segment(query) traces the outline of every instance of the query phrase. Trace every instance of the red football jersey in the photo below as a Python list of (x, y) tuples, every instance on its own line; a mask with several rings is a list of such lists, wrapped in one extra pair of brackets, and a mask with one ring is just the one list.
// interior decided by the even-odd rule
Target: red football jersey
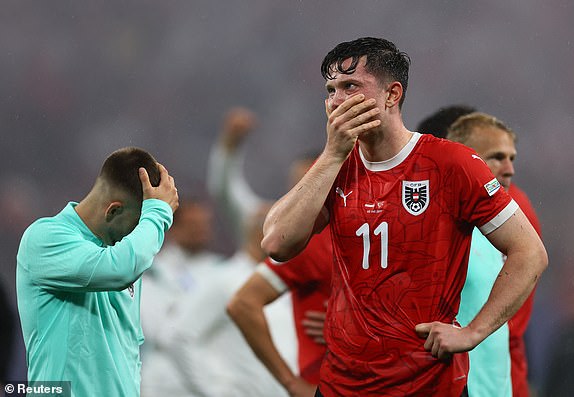
[[(523, 336), (526, 331), (532, 313), (535, 290), (530, 295), (521, 307), (509, 321), (511, 368), (511, 375), (514, 397), (529, 397), (528, 372), (526, 350)], [(525, 193), (515, 185), (511, 184), (508, 192), (512, 198), (516, 201), (540, 237), (541, 231), (540, 223), (530, 201)]]
[(320, 234), (313, 236), (305, 249), (298, 255), (287, 262), (278, 264), (268, 259), (265, 262), (268, 268), (282, 280), (291, 291), (293, 309), (295, 324), (298, 340), (298, 363), (301, 377), (310, 383), (317, 385), (319, 381), (319, 370), (327, 347), (317, 343), (305, 333), (302, 323), (306, 311), (325, 311), (331, 288), (331, 275), (333, 263), (333, 259), (330, 228), (326, 227)]
[(357, 145), (344, 164), (334, 183), (326, 203), (329, 210), (334, 254), (333, 287), (328, 309), (326, 332), (328, 350), (321, 369), (320, 391), (326, 396), (459, 396), (464, 388), (468, 371), (468, 354), (457, 354), (449, 361), (439, 361), (423, 348), (425, 340), (415, 334), (415, 325), (424, 322), (438, 321), (455, 324), (462, 288), (466, 277), (472, 230), (476, 225), (486, 234), (494, 230), (508, 219), (517, 209), (516, 203), (506, 194), (483, 161), (470, 149), (462, 145), (431, 136), (415, 133), (409, 143), (393, 158), (385, 162), (369, 163), (363, 158)]

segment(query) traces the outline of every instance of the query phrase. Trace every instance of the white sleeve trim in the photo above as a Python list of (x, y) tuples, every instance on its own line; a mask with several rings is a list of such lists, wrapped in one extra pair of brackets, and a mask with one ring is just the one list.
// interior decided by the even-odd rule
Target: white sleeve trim
[(514, 200), (510, 200), (512, 201), (492, 219), (488, 222), (479, 228), (483, 235), (487, 235), (495, 230), (503, 224), (518, 210), (519, 206)]
[(274, 272), (264, 263), (259, 263), (256, 267), (255, 271), (268, 281), (279, 294), (283, 294), (285, 292), (289, 289), (286, 283)]

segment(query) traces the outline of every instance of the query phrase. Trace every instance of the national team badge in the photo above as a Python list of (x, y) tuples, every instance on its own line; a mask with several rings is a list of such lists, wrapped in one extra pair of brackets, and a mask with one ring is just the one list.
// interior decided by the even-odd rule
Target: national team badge
[(411, 214), (417, 216), (423, 213), (427, 209), (429, 202), (429, 179), (424, 181), (402, 181), (402, 203), (405, 209)]

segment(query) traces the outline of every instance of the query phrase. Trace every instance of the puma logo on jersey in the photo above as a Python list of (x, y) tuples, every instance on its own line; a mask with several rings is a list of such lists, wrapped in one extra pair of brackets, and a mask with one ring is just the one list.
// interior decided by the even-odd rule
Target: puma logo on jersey
[(344, 202), (344, 207), (346, 207), (346, 203), (347, 197), (354, 191), (351, 191), (345, 195), (343, 191), (340, 187), (337, 187), (336, 189), (336, 193), (342, 197)]
[(480, 156), (473, 154), (471, 156), (473, 159), (477, 159), (481, 161), (486, 164), (483, 159)]

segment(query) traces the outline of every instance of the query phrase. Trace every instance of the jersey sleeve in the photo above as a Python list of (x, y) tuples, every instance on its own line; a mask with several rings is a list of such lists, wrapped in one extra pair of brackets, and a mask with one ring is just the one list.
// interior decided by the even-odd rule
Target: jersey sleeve
[(40, 221), (32, 225), (23, 236), (18, 256), (18, 263), (29, 272), (34, 283), (50, 289), (73, 291), (100, 291), (123, 290), (140, 277), (143, 272), (151, 266), (153, 258), (157, 253), (163, 243), (165, 233), (172, 223), (172, 211), (167, 203), (153, 198), (143, 202), (139, 223), (132, 232), (114, 245), (102, 247), (93, 241), (87, 240), (74, 228), (67, 224), (50, 220)]
[(273, 288), (278, 292), (276, 293), (282, 294), (287, 291), (290, 287), (283, 279), (281, 275), (277, 271), (278, 268), (273, 264), (274, 260), (267, 258), (264, 262), (260, 263), (256, 268), (256, 272), (262, 276), (266, 281), (270, 283)]
[(314, 284), (326, 278), (324, 272), (329, 271), (332, 264), (332, 255), (329, 225), (320, 233), (313, 236), (305, 249), (295, 257), (285, 262), (277, 262), (268, 257), (261, 265), (258, 271), (271, 283), (278, 292), (284, 292), (287, 288), (292, 289)]
[(452, 152), (451, 160), (454, 161), (455, 175), (454, 181), (459, 197), (458, 205), (460, 218), (468, 223), (478, 227), (485, 236), (495, 230), (513, 215), (519, 207), (517, 203), (505, 192), (486, 164), (473, 150), (457, 143)]
[(541, 226), (540, 222), (537, 216), (534, 208), (531, 202), (526, 193), (513, 183), (511, 184), (508, 192), (512, 198), (516, 201), (536, 231), (539, 236), (542, 237)]

